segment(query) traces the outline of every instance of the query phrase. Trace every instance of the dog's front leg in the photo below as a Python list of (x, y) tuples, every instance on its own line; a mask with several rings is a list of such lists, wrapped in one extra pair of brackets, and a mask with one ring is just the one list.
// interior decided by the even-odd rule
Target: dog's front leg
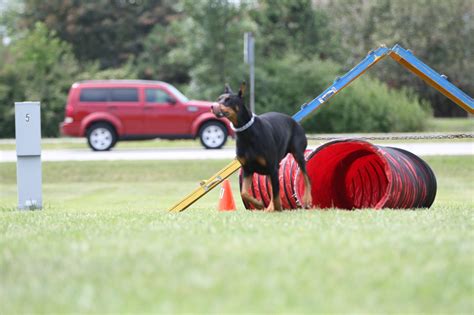
[(275, 170), (270, 176), (272, 188), (271, 194), (271, 199), (269, 204), (265, 211), (271, 212), (274, 211), (281, 211), (282, 209), (280, 196), (279, 191), (279, 186), (278, 169)]
[(247, 175), (245, 174), (243, 178), (241, 196), (244, 201), (251, 204), (252, 205), (257, 209), (263, 209), (264, 207), (263, 203), (252, 196), (251, 197), (250, 191), (252, 183), (252, 178), (253, 174)]

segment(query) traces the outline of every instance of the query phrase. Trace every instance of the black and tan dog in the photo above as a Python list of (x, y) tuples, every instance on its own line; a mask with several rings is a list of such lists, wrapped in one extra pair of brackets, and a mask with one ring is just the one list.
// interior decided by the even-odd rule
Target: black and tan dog
[(242, 196), (243, 200), (251, 204), (258, 209), (264, 209), (262, 202), (251, 196), (250, 192), (253, 172), (270, 176), (272, 190), (270, 203), (265, 211), (282, 210), (279, 192), (279, 163), (288, 153), (292, 153), (304, 176), (305, 190), (303, 201), (303, 206), (307, 208), (312, 205), (310, 181), (306, 171), (306, 165), (304, 153), (308, 143), (303, 128), (289, 116), (280, 113), (270, 112), (258, 116), (252, 113), (244, 104), (243, 95), (245, 87), (245, 81), (241, 86), (238, 94), (234, 94), (227, 84), (224, 93), (219, 97), (216, 104), (212, 105), (212, 112), (218, 117), (226, 117), (231, 123), (236, 135), (236, 150), (237, 158), (242, 165), (243, 173)]

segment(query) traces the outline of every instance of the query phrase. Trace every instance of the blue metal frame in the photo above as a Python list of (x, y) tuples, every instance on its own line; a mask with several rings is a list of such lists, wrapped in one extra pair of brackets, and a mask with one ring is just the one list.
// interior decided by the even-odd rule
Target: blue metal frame
[(381, 59), (388, 55), (412, 71), (464, 109), (474, 115), (474, 103), (473, 98), (468, 95), (447, 80), (445, 76), (441, 75), (418, 59), (409, 51), (396, 44), (393, 48), (389, 49), (384, 46), (382, 46), (372, 51), (357, 65), (343, 76), (336, 79), (333, 84), (314, 99), (308, 103), (303, 104), (298, 112), (292, 118), (299, 122), (308, 116), (312, 112), (325, 103), (333, 96), (347, 86), (354, 80), (361, 75)]
[(316, 109), (323, 104), (358, 77), (361, 75), (390, 52), (389, 48), (382, 46), (372, 51), (358, 64), (343, 76), (336, 79), (332, 85), (310, 102), (302, 105), (301, 110), (292, 116), (293, 119), (299, 122)]

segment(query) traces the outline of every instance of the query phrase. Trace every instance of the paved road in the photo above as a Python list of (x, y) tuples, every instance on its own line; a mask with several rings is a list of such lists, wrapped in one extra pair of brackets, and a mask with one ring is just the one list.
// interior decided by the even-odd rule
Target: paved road
[[(200, 148), (176, 148), (166, 149), (162, 148), (160, 149), (119, 149), (106, 152), (93, 152), (88, 149), (48, 150), (42, 150), (42, 161), (87, 161), (110, 160), (189, 160), (226, 159), (232, 159), (235, 155), (235, 149), (207, 150)], [(415, 142), (413, 143), (384, 143), (384, 146), (390, 146), (402, 148), (420, 156), (437, 155), (474, 155), (474, 142), (445, 142), (435, 143)], [(0, 162), (16, 162), (16, 153), (14, 150), (0, 151)]]

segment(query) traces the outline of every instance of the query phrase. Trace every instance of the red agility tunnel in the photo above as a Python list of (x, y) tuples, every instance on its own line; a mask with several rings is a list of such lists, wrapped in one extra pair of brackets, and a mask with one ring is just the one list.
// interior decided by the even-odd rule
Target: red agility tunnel
[[(313, 205), (317, 208), (333, 208), (348, 209), (371, 208), (379, 209), (384, 208), (426, 208), (431, 206), (435, 198), (437, 186), (435, 176), (432, 170), (422, 159), (407, 151), (396, 148), (379, 146), (360, 140), (349, 139), (330, 142), (323, 145), (311, 152), (306, 152), (308, 174), (311, 180)], [(290, 154), (280, 164), (280, 192), (283, 209), (294, 209), (300, 207), (304, 189), (304, 181), (298, 166)], [(254, 174), (251, 194), (267, 206), (270, 200), (268, 192), (272, 190), (270, 183), (265, 176)], [(250, 205), (245, 205), (247, 209), (251, 209)]]

